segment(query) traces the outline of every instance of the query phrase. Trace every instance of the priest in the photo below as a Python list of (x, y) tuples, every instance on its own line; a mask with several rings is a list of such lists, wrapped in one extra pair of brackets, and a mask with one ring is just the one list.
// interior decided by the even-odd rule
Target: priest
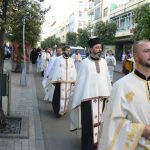
[(110, 100), (106, 108), (102, 117), (103, 126), (100, 135), (98, 150), (150, 150), (150, 41), (139, 41), (133, 44), (133, 52), (134, 58), (136, 65), (135, 70), (131, 73), (127, 75), (115, 83), (112, 90)]
[(110, 95), (111, 87), (111, 83), (108, 70), (107, 64), (105, 60), (106, 59), (101, 58), (102, 46), (102, 45), (99, 38), (93, 38), (88, 41), (88, 43), (90, 48), (89, 49), (90, 54), (87, 58), (82, 60), (78, 73), (77, 78), (74, 96), (73, 99), (71, 115), (71, 131), (78, 130), (76, 129), (82, 128), (82, 144), (82, 150), (92, 150), (97, 146), (99, 129), (101, 125), (101, 115)]
[(54, 93), (52, 101), (52, 105), (54, 112), (58, 118), (59, 117), (60, 117), (66, 113), (68, 106), (69, 101), (71, 97), (76, 79), (76, 71), (74, 63), (72, 58), (70, 58), (70, 48), (69, 46), (65, 46), (63, 49), (63, 55), (57, 58), (55, 61), (53, 66), (54, 66), (51, 70), (49, 77), (50, 84), (51, 82), (55, 87)]
[(56, 59), (57, 58), (62, 55), (62, 49), (61, 47), (57, 47), (56, 50), (56, 54), (52, 56), (50, 60), (47, 68), (44, 74), (44, 77), (42, 83), (45, 93), (45, 95), (44, 100), (52, 102), (52, 99), (54, 91), (54, 85), (50, 83), (50, 79), (49, 76), (51, 72), (51, 70), (53, 66)]

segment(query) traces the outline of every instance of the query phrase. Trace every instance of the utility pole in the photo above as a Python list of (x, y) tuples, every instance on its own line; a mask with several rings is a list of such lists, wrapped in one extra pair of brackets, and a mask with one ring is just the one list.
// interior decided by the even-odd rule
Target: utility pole
[(27, 86), (27, 80), (26, 67), (26, 55), (25, 42), (25, 16), (24, 14), (23, 23), (23, 39), (22, 37), (23, 41), (23, 51), (24, 61), (24, 65), (22, 71), (20, 82), (20, 85), (25, 86)]

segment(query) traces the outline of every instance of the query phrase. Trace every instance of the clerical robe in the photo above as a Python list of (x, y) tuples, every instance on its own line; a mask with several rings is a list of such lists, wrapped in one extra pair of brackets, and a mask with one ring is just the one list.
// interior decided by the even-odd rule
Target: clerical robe
[(74, 91), (74, 84), (76, 80), (76, 71), (74, 63), (72, 58), (67, 58), (64, 56), (59, 56), (55, 61), (53, 66), (54, 66), (51, 71), (49, 76), (50, 81), (55, 87), (54, 93), (52, 101), (52, 104), (54, 112), (59, 115), (64, 115), (66, 113), (68, 106), (69, 101), (73, 91)]
[(51, 84), (49, 75), (56, 59), (57, 58), (55, 54), (54, 56), (52, 56), (48, 64), (48, 66), (46, 70), (45, 69), (44, 77), (42, 83), (44, 89), (45, 95), (44, 100), (47, 100), (51, 102), (53, 97), (54, 90), (54, 86), (55, 85)]
[(38, 63), (37, 61), (38, 65), (37, 63), (38, 70), (37, 68), (38, 72), (42, 72), (43, 71), (47, 68), (50, 58), (51, 57), (50, 54), (44, 51), (41, 51), (38, 58)]
[(108, 105), (104, 111), (102, 118), (103, 125), (102, 129), (99, 134), (100, 135), (99, 144), (98, 150), (150, 150), (150, 140), (145, 139), (142, 135), (145, 125), (150, 125), (150, 78), (146, 79), (143, 75), (136, 70), (133, 72), (127, 75), (123, 78), (118, 81), (114, 84), (110, 99)]
[(93, 61), (90, 57), (90, 56), (87, 58), (82, 60), (81, 65), (78, 72), (76, 84), (75, 91), (73, 99), (71, 115), (70, 114), (71, 119), (71, 123), (70, 130), (73, 131), (81, 128), (81, 123), (82, 125), (82, 131), (84, 135), (81, 136), (83, 136), (83, 140), (82, 142), (84, 143), (84, 139), (86, 140), (85, 143), (89, 144), (88, 148), (83, 148), (84, 149), (89, 150), (87, 149), (91, 149), (92, 145), (97, 145), (98, 137), (98, 133), (100, 126), (101, 122), (101, 118), (102, 112), (106, 102), (107, 102), (110, 95), (111, 87), (111, 83), (108, 70), (107, 64), (105, 60), (106, 59), (101, 58), (101, 59), (97, 61)]

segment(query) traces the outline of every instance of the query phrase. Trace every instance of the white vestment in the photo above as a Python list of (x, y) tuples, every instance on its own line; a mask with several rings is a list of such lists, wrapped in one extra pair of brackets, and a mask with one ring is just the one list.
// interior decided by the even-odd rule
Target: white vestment
[[(105, 60), (106, 59), (100, 58), (102, 59), (98, 62), (100, 69), (100, 73), (97, 73), (95, 62), (95, 61), (90, 60), (90, 58), (87, 58), (82, 60), (80, 68), (78, 72), (74, 95), (73, 99), (71, 115), (70, 114), (71, 119), (71, 123), (70, 130), (75, 130), (81, 128), (81, 121), (80, 106), (82, 102), (90, 100), (92, 101), (92, 107), (93, 111), (92, 113), (97, 115), (98, 121), (97, 119), (95, 120), (99, 122), (95, 122), (94, 115), (93, 116), (93, 124), (99, 124), (102, 111), (102, 103), (103, 98), (108, 98), (110, 95), (111, 88), (111, 84), (109, 76), (107, 64)], [(98, 132), (98, 128), (100, 127), (97, 127), (96, 131), (93, 131), (93, 133)], [(97, 136), (96, 138), (94, 137), (95, 144), (97, 141)], [(96, 100), (96, 104), (95, 106), (95, 102)], [(99, 112), (98, 114), (96, 113)]]
[(143, 80), (143, 79), (138, 76), (133, 72), (132, 72), (121, 79), (115, 83), (112, 91), (111, 94), (110, 100), (104, 112), (102, 117), (103, 127), (101, 128), (100, 135), (98, 150), (150, 150), (150, 140), (147, 140), (141, 136), (143, 132), (145, 125), (150, 125), (150, 93), (148, 87), (149, 85), (150, 87), (150, 81)]
[(74, 54), (70, 57), (73, 58), (75, 65), (75, 67), (77, 71), (78, 72), (82, 58), (80, 54), (76, 55), (77, 54)]
[(76, 79), (76, 71), (74, 63), (72, 58), (65, 59), (64, 56), (59, 56), (55, 61), (53, 66), (50, 72), (49, 77), (49, 81), (51, 84), (60, 83), (61, 83), (61, 87), (60, 104), (60, 109), (59, 114), (64, 114), (67, 110), (68, 104), (71, 97), (73, 90), (74, 92), (74, 88), (73, 84), (75, 83)]
[(56, 55), (53, 55), (50, 60), (44, 74), (44, 78), (49, 76), (50, 72), (55, 60), (57, 57)]
[(45, 93), (44, 101), (45, 100), (52, 101), (53, 94), (54, 90), (54, 85), (49, 82), (49, 75), (53, 66), (54, 62), (55, 61), (57, 57), (55, 56), (56, 55), (52, 56), (50, 60), (47, 68), (44, 74), (44, 77), (42, 83)]
[(50, 54), (45, 52), (46, 51), (41, 51), (38, 57), (37, 71), (40, 72), (44, 71), (47, 67), (48, 65), (48, 63), (50, 59)]
[(106, 58), (105, 58), (107, 63), (110, 77), (111, 81), (113, 81), (114, 68), (116, 65), (116, 60), (114, 56), (108, 56), (110, 55), (106, 56)]

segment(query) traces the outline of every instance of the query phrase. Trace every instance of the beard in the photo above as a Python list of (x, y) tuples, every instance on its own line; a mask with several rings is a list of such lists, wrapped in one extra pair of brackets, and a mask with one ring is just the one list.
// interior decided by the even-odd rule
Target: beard
[(71, 54), (64, 53), (65, 58), (66, 57), (69, 57), (70, 55)]
[(150, 68), (150, 58), (147, 62), (141, 59), (139, 59), (139, 65), (140, 63), (143, 67)]
[(57, 56), (61, 56), (63, 54), (57, 53)]
[(92, 56), (93, 57), (96, 59), (100, 59), (101, 55), (101, 52), (96, 52), (98, 53), (93, 53)]

